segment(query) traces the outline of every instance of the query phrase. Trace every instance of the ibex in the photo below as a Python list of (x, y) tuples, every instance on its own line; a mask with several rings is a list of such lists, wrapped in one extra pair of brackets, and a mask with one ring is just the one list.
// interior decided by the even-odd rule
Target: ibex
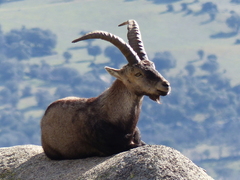
[(129, 44), (125, 43), (122, 39), (110, 33), (102, 31), (93, 31), (71, 42), (74, 43), (82, 40), (91, 39), (103, 39), (115, 45), (123, 54), (129, 63), (120, 69), (105, 67), (108, 73), (116, 78), (116, 79), (110, 87), (97, 97), (89, 98), (67, 97), (56, 101), (50, 104), (46, 110), (41, 122), (41, 139), (43, 148), (46, 155), (51, 159), (59, 160), (64, 159), (70, 159), (83, 158), (93, 156), (107, 156), (141, 146), (145, 144), (140, 137), (140, 133), (136, 125), (138, 121), (144, 94), (160, 104), (160, 96), (166, 96), (170, 91), (170, 84), (155, 68), (154, 63), (148, 59), (147, 55), (144, 48), (138, 24), (135, 20), (128, 20), (118, 26), (128, 25), (128, 38)]

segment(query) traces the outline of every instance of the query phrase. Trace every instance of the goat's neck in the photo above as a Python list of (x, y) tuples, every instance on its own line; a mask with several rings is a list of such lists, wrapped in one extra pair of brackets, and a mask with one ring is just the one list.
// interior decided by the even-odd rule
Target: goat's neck
[(113, 122), (117, 124), (123, 124), (130, 127), (135, 128), (136, 125), (138, 120), (141, 108), (143, 96), (139, 96), (129, 90), (120, 80), (116, 80), (109, 89), (107, 89), (104, 93), (98, 97), (101, 98), (102, 107), (106, 110), (108, 117), (111, 117), (111, 122)]

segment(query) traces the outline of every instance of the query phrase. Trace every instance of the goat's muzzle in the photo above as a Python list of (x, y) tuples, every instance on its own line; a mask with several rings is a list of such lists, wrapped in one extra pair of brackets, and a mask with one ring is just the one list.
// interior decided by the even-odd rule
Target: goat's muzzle
[(155, 101), (160, 104), (160, 96), (165, 96), (169, 94), (171, 90), (170, 83), (167, 81), (163, 81), (161, 84), (161, 90), (159, 89), (157, 89), (155, 94), (148, 95), (151, 100)]

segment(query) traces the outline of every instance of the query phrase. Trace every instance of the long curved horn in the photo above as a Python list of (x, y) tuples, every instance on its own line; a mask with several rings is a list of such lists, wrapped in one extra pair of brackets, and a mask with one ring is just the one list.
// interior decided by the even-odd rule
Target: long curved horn
[(72, 41), (72, 43), (75, 43), (82, 40), (93, 39), (102, 39), (107, 41), (111, 43), (117, 47), (122, 53), (126, 58), (129, 63), (130, 64), (134, 64), (140, 62), (140, 60), (136, 53), (132, 48), (131, 46), (130, 46), (126, 43), (119, 37), (107, 32), (103, 31), (94, 31), (89, 33), (79, 38)]
[(129, 25), (127, 27), (128, 31), (127, 35), (128, 39), (130, 45), (138, 55), (141, 60), (143, 60), (148, 59), (146, 51), (145, 51), (141, 36), (140, 29), (136, 21), (134, 20), (129, 20), (127, 21), (122, 23), (117, 26)]

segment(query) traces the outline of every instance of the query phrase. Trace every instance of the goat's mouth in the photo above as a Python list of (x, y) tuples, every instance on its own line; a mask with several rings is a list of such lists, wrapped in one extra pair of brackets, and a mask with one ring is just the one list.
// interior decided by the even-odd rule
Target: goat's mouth
[(154, 101), (156, 101), (159, 105), (160, 103), (160, 95), (149, 95), (149, 98)]
[(168, 92), (164, 91), (158, 90), (156, 91), (160, 94), (158, 95), (164, 96), (168, 95), (169, 92), (167, 91)]
[(149, 98), (154, 101), (155, 101), (160, 104), (161, 103), (160, 100), (160, 96), (165, 96), (169, 93), (164, 91), (158, 90), (157, 89), (157, 94), (153, 95), (149, 95)]

